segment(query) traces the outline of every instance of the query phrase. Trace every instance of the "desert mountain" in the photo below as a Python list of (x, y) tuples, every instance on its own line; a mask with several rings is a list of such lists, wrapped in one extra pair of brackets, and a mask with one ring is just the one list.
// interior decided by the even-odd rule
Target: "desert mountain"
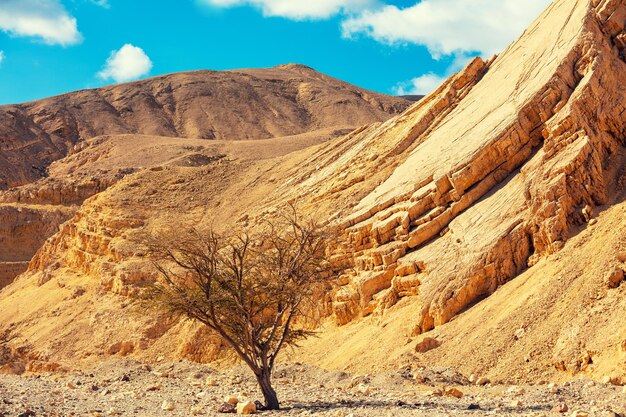
[(326, 128), (347, 129), (386, 119), (388, 115), (399, 113), (408, 106), (408, 101), (367, 91), (329, 77), (303, 65), (287, 64), (268, 69), (256, 69), (225, 71), (198, 71), (167, 75), (141, 81), (76, 92), (20, 105), (0, 106), (0, 138), (4, 146), (0, 157), (0, 189), (23, 184), (46, 175), (46, 168), (51, 162), (71, 153), (74, 146), (87, 139), (102, 135), (137, 134), (192, 138), (229, 140), (260, 139), (293, 135)]
[[(626, 376), (626, 327), (622, 326), (626, 285), (620, 285), (626, 260), (626, 51), (626, 3), (622, 0), (555, 0), (518, 40), (489, 62), (477, 58), (428, 96), (393, 118), (363, 126), (341, 137), (322, 142), (306, 134), (286, 138), (251, 141), (202, 141), (193, 137), (198, 130), (111, 132), (83, 143), (76, 152), (50, 165), (50, 178), (1, 194), (8, 204), (36, 202), (39, 191), (57, 177), (133, 169), (115, 179), (115, 184), (85, 201), (72, 219), (42, 245), (24, 274), (0, 293), (0, 323), (13, 323), (21, 334), (20, 343), (34, 347), (24, 361), (33, 369), (51, 367), (64, 360), (95, 361), (117, 354), (152, 359), (162, 355), (208, 361), (220, 356), (220, 341), (187, 322), (141, 316), (128, 301), (140, 285), (155, 278), (135, 240), (139, 235), (177, 225), (211, 223), (224, 228), (251, 225), (294, 198), (308, 212), (337, 224), (344, 233), (334, 245), (333, 264), (344, 269), (336, 289), (320, 302), (320, 313), (328, 318), (319, 338), (308, 342), (297, 356), (324, 366), (368, 372), (374, 367), (395, 369), (398, 365), (434, 363), (452, 366), (466, 373), (488, 374), (497, 381), (542, 378), (566, 379), (581, 373), (597, 378), (615, 373)], [(415, 352), (430, 337), (429, 352)], [(387, 114), (404, 105), (394, 101)], [(171, 135), (192, 136), (175, 140)]]

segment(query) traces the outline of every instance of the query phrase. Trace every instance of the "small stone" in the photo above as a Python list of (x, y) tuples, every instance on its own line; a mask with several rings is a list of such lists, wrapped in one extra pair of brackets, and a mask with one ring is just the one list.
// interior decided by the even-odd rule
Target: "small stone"
[(190, 413), (193, 415), (199, 415), (204, 414), (204, 411), (202, 407), (193, 407), (190, 409)]
[(473, 384), (476, 383), (477, 379), (478, 379), (476, 375), (475, 374), (471, 374), (468, 379), (469, 383)]
[(524, 388), (516, 386), (513, 386), (509, 388), (508, 392), (513, 395), (515, 396), (519, 396), (524, 395), (526, 391), (525, 390)]
[(147, 387), (146, 390), (146, 391), (150, 392), (151, 391), (156, 391), (161, 390), (162, 386), (160, 383), (158, 383)]
[(122, 413), (123, 412), (119, 409), (115, 407), (111, 407), (106, 414), (114, 416), (117, 415), (121, 415)]
[(76, 387), (76, 385), (74, 383), (70, 382), (69, 381), (66, 385), (67, 388), (70, 389), (75, 389)]
[(608, 272), (605, 279), (609, 288), (615, 288), (619, 287), (622, 281), (624, 281), (624, 271), (619, 267), (615, 267), (613, 270)]
[(237, 396), (233, 395), (228, 395), (224, 397), (223, 401), (226, 403), (230, 404), (235, 405), (239, 402), (239, 398)]
[(559, 404), (555, 406), (552, 408), (552, 412), (559, 413), (564, 413), (568, 411), (569, 409), (566, 403), (559, 403)]
[(596, 223), (597, 225), (597, 219), (593, 218), (595, 219), (591, 219), (588, 224), (591, 226), (595, 225)]
[(559, 390), (558, 385), (554, 383), (549, 383), (548, 386), (549, 391), (553, 394), (558, 394)]
[(239, 402), (236, 406), (236, 410), (237, 414), (255, 414), (256, 412), (256, 404), (250, 401), (246, 401), (248, 402)]
[(236, 408), (235, 404), (227, 403), (222, 403), (219, 407), (218, 405), (217, 412), (220, 413), (236, 413)]
[(515, 400), (511, 402), (511, 407), (516, 407), (514, 408), (522, 407), (523, 403), (519, 400)]
[(425, 395), (429, 397), (440, 397), (444, 395), (444, 391), (440, 388), (439, 388), (434, 389), (434, 390), (426, 392), (426, 394)]
[(369, 395), (371, 392), (371, 388), (366, 384), (361, 383), (361, 384), (358, 385), (357, 390), (360, 393), (364, 395)]
[(581, 410), (575, 410), (571, 415), (571, 417), (587, 417), (590, 415), (586, 412)]
[(212, 377), (207, 377), (205, 381), (205, 385), (210, 386), (217, 386), (218, 384), (218, 382)]
[(489, 378), (485, 377), (481, 377), (476, 380), (476, 385), (482, 386), (485, 385), (489, 384), (491, 382)]
[(164, 400), (161, 406), (161, 409), (165, 411), (173, 411), (175, 408), (175, 406), (173, 402), (166, 400)]
[(445, 390), (445, 395), (450, 397), (459, 398), (459, 399), (463, 397), (463, 394), (459, 389), (455, 388), (450, 388)]

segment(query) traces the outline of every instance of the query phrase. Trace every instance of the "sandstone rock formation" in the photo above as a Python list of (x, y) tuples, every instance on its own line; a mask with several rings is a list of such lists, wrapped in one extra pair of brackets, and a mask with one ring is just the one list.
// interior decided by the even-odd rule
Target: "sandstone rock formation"
[[(342, 326), (327, 323), (320, 338), (305, 347), (303, 357), (331, 367), (388, 366), (407, 360), (446, 363), (489, 378), (570, 375), (583, 371), (594, 377), (623, 368), (622, 359), (610, 360), (626, 337), (622, 320), (624, 284), (610, 289), (605, 277), (609, 270), (624, 269), (626, 174), (626, 31), (626, 2), (622, 0), (555, 0), (517, 42), (489, 61), (477, 58), (437, 90), (396, 117), (364, 126), (333, 140), (334, 124), (321, 140), (319, 133), (258, 141), (212, 141), (108, 133), (51, 166), (49, 179), (2, 194), (2, 200), (12, 204), (52, 199), (61, 204), (80, 201), (66, 196), (83, 194), (55, 190), (55, 184), (74, 177), (76, 184), (87, 184), (94, 169), (107, 189), (101, 192), (98, 181), (90, 188), (96, 195), (86, 200), (73, 218), (41, 247), (20, 279), (0, 293), (0, 321), (16, 324), (26, 340), (35, 341), (49, 359), (97, 357), (106, 353), (144, 357), (168, 356), (208, 361), (220, 354), (219, 343), (190, 323), (133, 314), (127, 298), (155, 276), (135, 238), (143, 233), (190, 224), (212, 224), (219, 228), (253, 225), (285, 202), (297, 200), (301, 208), (338, 226), (343, 234), (333, 245), (332, 262), (344, 270), (333, 293), (320, 300), (320, 312)], [(193, 116), (175, 123), (139, 133), (202, 136)], [(413, 337), (422, 334), (438, 343), (435, 349), (417, 349)], [(95, 322), (108, 323), (69, 343), (64, 339)], [(305, 103), (318, 103), (314, 87), (299, 85)], [(261, 124), (267, 132), (284, 133), (281, 126)], [(313, 123), (301, 125), (291, 133), (321, 126)], [(72, 313), (73, 324), (69, 325), (61, 313)], [(24, 307), (24, 300), (35, 298), (40, 302)], [(145, 119), (165, 120), (148, 112)], [(478, 358), (470, 364), (465, 359), (471, 354)], [(127, 154), (143, 156), (138, 159), (120, 157)], [(287, 71), (309, 72), (299, 66)], [(246, 137), (246, 131), (231, 136)]]

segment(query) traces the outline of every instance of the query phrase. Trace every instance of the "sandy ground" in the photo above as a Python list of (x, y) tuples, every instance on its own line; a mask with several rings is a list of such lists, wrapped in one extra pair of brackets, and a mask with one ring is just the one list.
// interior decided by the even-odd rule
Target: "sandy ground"
[[(327, 371), (297, 363), (280, 365), (275, 372), (274, 381), (283, 410), (259, 413), (268, 416), (304, 416), (309, 415), (332, 416), (441, 416), (458, 415), (537, 416), (560, 415), (553, 407), (562, 407), (561, 415), (620, 416), (626, 414), (626, 394), (621, 387), (584, 380), (579, 380), (561, 385), (540, 384), (532, 386), (471, 386), (464, 377), (450, 369), (400, 369), (395, 372), (377, 376), (355, 375), (339, 371)], [(109, 362), (83, 372), (54, 373), (23, 376), (0, 376), (0, 416), (162, 416), (223, 415), (216, 411), (226, 395), (235, 395), (242, 399), (253, 401), (262, 398), (251, 375), (244, 367), (237, 367), (227, 371), (218, 371), (208, 366), (187, 362), (147, 365), (138, 362), (117, 360)], [(440, 389), (445, 391), (454, 387), (464, 394), (462, 398), (432, 395)], [(173, 409), (163, 410), (165, 402), (172, 403)]]

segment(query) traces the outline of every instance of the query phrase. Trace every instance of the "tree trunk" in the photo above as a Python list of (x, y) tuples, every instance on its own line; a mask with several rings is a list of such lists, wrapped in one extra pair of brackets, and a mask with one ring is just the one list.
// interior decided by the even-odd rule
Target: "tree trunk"
[(266, 370), (262, 370), (260, 374), (257, 376), (257, 380), (262, 392), (264, 396), (265, 404), (266, 409), (271, 410), (278, 410), (280, 407), (276, 392), (271, 385), (271, 375), (270, 371)]

